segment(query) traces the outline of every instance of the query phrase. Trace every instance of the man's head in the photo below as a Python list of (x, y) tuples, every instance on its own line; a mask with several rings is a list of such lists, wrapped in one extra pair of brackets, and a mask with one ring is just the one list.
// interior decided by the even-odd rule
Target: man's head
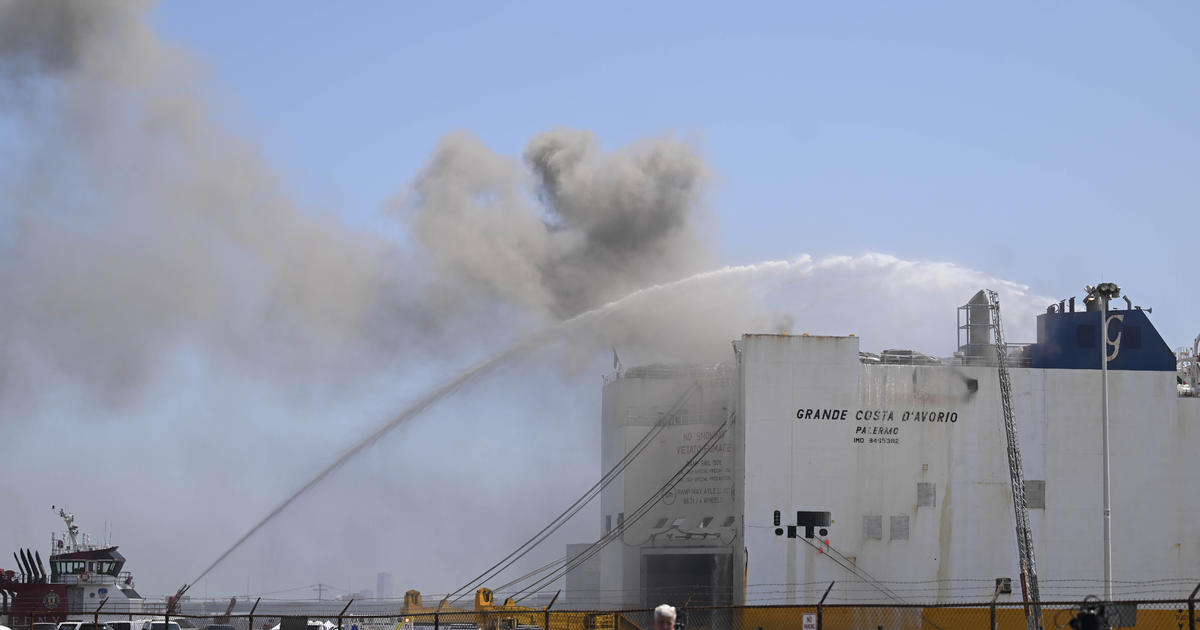
[(654, 613), (654, 630), (673, 630), (676, 618), (676, 611), (674, 607), (667, 604), (662, 604), (655, 608)]

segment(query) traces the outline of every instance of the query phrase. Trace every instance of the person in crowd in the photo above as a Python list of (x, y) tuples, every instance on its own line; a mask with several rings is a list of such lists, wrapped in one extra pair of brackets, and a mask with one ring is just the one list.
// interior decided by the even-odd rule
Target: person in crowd
[(676, 618), (676, 608), (667, 604), (662, 604), (654, 609), (654, 615), (653, 624), (654, 630), (674, 630)]

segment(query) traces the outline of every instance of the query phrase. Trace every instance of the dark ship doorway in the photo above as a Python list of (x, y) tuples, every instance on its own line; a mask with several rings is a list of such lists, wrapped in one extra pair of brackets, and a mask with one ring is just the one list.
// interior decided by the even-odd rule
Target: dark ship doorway
[(679, 621), (695, 628), (713, 628), (718, 620), (711, 617), (719, 612), (708, 610), (690, 612), (684, 610), (698, 607), (727, 606), (732, 604), (732, 566), (730, 549), (645, 549), (641, 561), (642, 604), (649, 609), (665, 602), (678, 607)]

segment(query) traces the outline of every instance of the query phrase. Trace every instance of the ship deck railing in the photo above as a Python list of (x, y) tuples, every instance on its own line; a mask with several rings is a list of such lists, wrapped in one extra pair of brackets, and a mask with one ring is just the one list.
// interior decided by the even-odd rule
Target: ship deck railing
[[(961, 347), (952, 360), (952, 365), (978, 366), (993, 367), (998, 365), (994, 344), (968, 344)], [(1005, 343), (1007, 364), (1010, 367), (1033, 367), (1032, 351), (1033, 343)]]

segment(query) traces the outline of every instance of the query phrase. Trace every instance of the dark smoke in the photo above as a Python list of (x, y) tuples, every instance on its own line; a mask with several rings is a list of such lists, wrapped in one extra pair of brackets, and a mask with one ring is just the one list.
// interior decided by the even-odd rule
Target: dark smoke
[(15, 0), (5, 0), (0, 6), (0, 56), (3, 60), (2, 68), (9, 79), (30, 75), (51, 75), (76, 71), (87, 55), (96, 51), (97, 46), (105, 45), (102, 40), (111, 35), (128, 35), (132, 32), (129, 22), (137, 20), (142, 7), (133, 2), (120, 3), (103, 0), (92, 2), (19, 2)]
[[(672, 281), (716, 266), (716, 257), (705, 235), (705, 192), (710, 173), (696, 145), (670, 137), (647, 139), (613, 151), (604, 151), (589, 131), (557, 129), (534, 136), (523, 151), (524, 163), (491, 150), (465, 132), (444, 138), (410, 189), (391, 205), (407, 220), (421, 247), (417, 255), (432, 267), (429, 302), (440, 311), (473, 321), (500, 320), (528, 330), (555, 323), (650, 285)], [(650, 303), (627, 307), (598, 326), (574, 336), (561, 358), (578, 367), (598, 348), (621, 347), (630, 361), (671, 360), (720, 360), (728, 351), (728, 341), (746, 329), (775, 330), (784, 318), (763, 315), (757, 299), (745, 286), (718, 282)]]
[(699, 235), (697, 221), (708, 171), (695, 146), (669, 138), (650, 140), (610, 153), (603, 152), (590, 132), (560, 129), (536, 135), (523, 152), (528, 171), (515, 160), (493, 153), (476, 138), (462, 133), (442, 141), (402, 205), (416, 234), (442, 279), (452, 280), (459, 301), (498, 300), (555, 320), (566, 318), (650, 284), (679, 278), (712, 266), (715, 259)]

